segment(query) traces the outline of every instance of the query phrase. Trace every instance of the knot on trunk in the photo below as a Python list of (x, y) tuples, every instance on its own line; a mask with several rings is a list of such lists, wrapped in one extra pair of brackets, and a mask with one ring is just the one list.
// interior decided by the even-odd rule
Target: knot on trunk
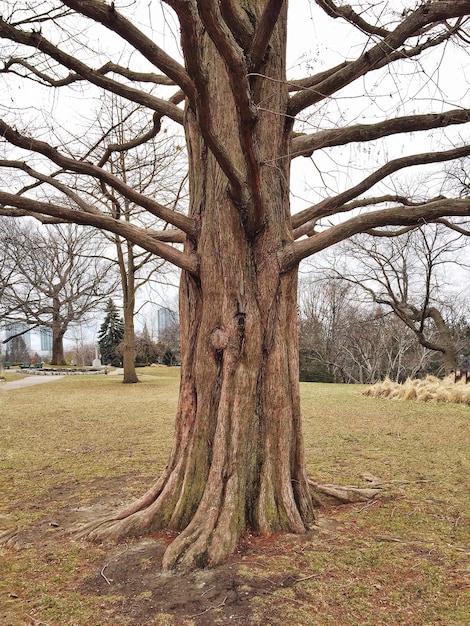
[(211, 333), (209, 338), (211, 347), (214, 351), (219, 352), (225, 350), (229, 342), (229, 337), (227, 332), (220, 328), (215, 328)]

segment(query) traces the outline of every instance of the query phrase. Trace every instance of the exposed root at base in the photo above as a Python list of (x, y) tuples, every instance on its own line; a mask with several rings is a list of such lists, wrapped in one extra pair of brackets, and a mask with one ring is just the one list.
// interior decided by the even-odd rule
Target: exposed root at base
[(18, 527), (12, 527), (5, 530), (0, 530), (0, 546), (5, 547), (9, 547), (10, 544), (14, 544), (16, 535), (18, 534)]
[(127, 538), (141, 536), (155, 529), (152, 517), (147, 511), (140, 511), (125, 517), (121, 517), (111, 516), (97, 519), (86, 524), (73, 532), (74, 536), (79, 539), (85, 539), (96, 543), (117, 542)]
[[(126, 538), (140, 536), (156, 529), (150, 505), (147, 509), (136, 511), (127, 516), (120, 515), (100, 518), (90, 522), (72, 533), (79, 539), (84, 539), (100, 543), (109, 541), (117, 542)], [(388, 485), (381, 484), (377, 478), (369, 487), (349, 486), (344, 486), (333, 484), (322, 484), (309, 479), (308, 483), (314, 504), (317, 507), (351, 504), (370, 501), (389, 494)], [(0, 532), (0, 543), (3, 536)]]
[(81, 540), (83, 539), (98, 543), (103, 543), (107, 541), (117, 541), (118, 537), (113, 537), (112, 529), (118, 521), (112, 517), (108, 517), (106, 518), (99, 518), (77, 528), (73, 528), (71, 532), (75, 538)]
[(343, 504), (351, 504), (361, 502), (366, 502), (387, 494), (383, 486), (375, 485), (371, 487), (343, 486), (331, 484), (321, 484), (309, 479), (308, 483), (310, 488), (313, 500), (316, 506), (323, 506)]

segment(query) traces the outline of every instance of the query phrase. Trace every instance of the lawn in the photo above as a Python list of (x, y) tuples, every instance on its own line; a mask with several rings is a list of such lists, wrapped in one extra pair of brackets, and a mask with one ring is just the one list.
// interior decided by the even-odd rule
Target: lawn
[(307, 383), (301, 384), (306, 452), (309, 474), (320, 482), (366, 485), (376, 477), (386, 488), (383, 498), (369, 502), (319, 510), (317, 527), (303, 536), (279, 535), (268, 537), (245, 535), (226, 566), (181, 577), (160, 573), (161, 552), (172, 536), (162, 533), (116, 545), (97, 545), (78, 540), (70, 530), (96, 515), (113, 510), (143, 493), (163, 467), (171, 445), (179, 374), (177, 368), (142, 369), (140, 385), (122, 385), (118, 376), (69, 376), (50, 384), (9, 391), (0, 389), (0, 534), (4, 529), (4, 545), (0, 549), (0, 623), (4, 626), (193, 626), (217, 624), (304, 626), (397, 626), (468, 626), (470, 619), (470, 407), (466, 405), (406, 402), (369, 398), (360, 394), (364, 387)]

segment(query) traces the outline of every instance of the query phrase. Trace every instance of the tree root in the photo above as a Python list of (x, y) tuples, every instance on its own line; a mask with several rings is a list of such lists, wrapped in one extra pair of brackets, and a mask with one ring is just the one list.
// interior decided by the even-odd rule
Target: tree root
[(5, 530), (0, 530), (0, 546), (7, 547), (15, 543), (15, 538), (18, 533), (18, 527), (12, 527)]
[[(152, 530), (163, 529), (162, 524), (155, 524), (155, 520), (150, 507), (149, 508), (134, 512), (126, 517), (124, 514), (98, 518), (73, 531), (74, 536), (80, 539), (84, 539), (99, 543), (108, 541), (118, 542), (126, 538), (140, 536)], [(375, 480), (370, 487), (344, 486), (333, 484), (322, 484), (309, 479), (308, 482), (312, 498), (315, 506), (319, 507), (351, 504), (370, 501), (376, 499), (389, 493), (388, 486)], [(0, 543), (2, 542), (3, 536), (7, 531), (0, 533)], [(11, 537), (7, 535), (6, 540)]]
[(127, 516), (116, 516), (102, 517), (85, 524), (72, 532), (77, 539), (85, 539), (97, 543), (114, 542), (116, 543), (127, 538), (141, 536), (155, 529), (155, 525), (152, 514), (147, 510), (136, 512)]
[(309, 485), (312, 497), (316, 506), (328, 506), (342, 504), (349, 504), (361, 502), (366, 502), (374, 499), (386, 493), (383, 486), (376, 484), (372, 487), (342, 486), (330, 484), (321, 484), (309, 479)]

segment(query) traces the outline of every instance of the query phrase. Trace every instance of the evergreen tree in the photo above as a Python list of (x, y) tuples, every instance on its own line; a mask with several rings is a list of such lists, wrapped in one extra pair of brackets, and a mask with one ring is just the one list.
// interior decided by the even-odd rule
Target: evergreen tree
[(23, 337), (21, 336), (16, 336), (11, 339), (7, 344), (6, 358), (5, 360), (10, 362), (17, 363), (22, 362), (29, 361), (30, 357), (29, 352)]
[(107, 304), (106, 311), (106, 317), (100, 328), (98, 336), (98, 343), (100, 347), (101, 358), (104, 364), (115, 366), (122, 366), (122, 359), (118, 351), (118, 347), (124, 336), (124, 321), (119, 315), (118, 310), (114, 302), (110, 299)]

